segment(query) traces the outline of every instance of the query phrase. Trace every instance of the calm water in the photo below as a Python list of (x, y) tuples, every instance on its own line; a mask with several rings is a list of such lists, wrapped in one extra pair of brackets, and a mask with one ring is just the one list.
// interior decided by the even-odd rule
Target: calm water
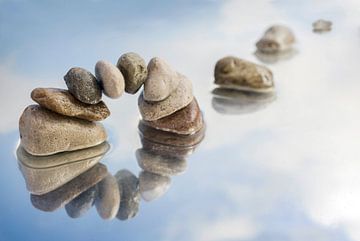
[[(254, 241), (291, 240), (360, 240), (360, 127), (359, 65), (360, 47), (360, 3), (356, 0), (305, 1), (285, 0), (222, 1), (208, 0), (186, 1), (131, 1), (125, 2), (100, 0), (86, 1), (56, 1), (0, 0), (0, 102), (2, 113), (0, 123), (1, 162), (0, 175), (0, 240), (187, 240), (207, 241), (224, 240), (250, 240)], [(130, 51), (138, 52), (147, 60), (154, 56), (160, 56), (193, 81), (195, 93), (205, 117), (207, 127), (206, 138), (188, 160), (187, 172), (172, 178), (171, 187), (163, 197), (152, 202), (142, 202), (137, 217), (127, 221), (103, 221), (93, 208), (83, 218), (71, 219), (62, 208), (52, 213), (41, 212), (33, 207), (22, 176), (16, 162), (15, 151), (18, 140), (18, 119), (23, 109), (32, 102), (29, 95), (34, 87), (66, 87), (62, 78), (70, 67), (79, 66), (92, 70), (97, 60), (106, 59), (115, 63), (121, 54)], [(254, 44), (268, 25), (274, 23), (287, 23), (298, 37), (295, 54), (266, 65), (274, 72), (277, 95), (267, 100), (249, 99), (249, 105), (218, 100), (210, 93), (213, 89), (213, 67), (218, 59), (230, 54), (260, 63), (256, 56)], [(110, 137), (111, 150), (102, 161), (113, 175), (124, 167), (137, 175), (141, 171), (136, 161), (135, 152), (141, 145), (137, 127), (139, 116), (136, 96), (127, 95), (117, 100), (105, 99), (113, 115), (104, 122)], [(333, 31), (325, 34), (314, 34), (310, 24), (320, 17), (334, 21)]]

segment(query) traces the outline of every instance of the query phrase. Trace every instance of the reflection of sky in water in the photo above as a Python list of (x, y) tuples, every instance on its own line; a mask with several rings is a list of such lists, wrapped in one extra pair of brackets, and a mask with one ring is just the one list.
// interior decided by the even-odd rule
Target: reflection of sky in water
[[(0, 123), (2, 168), (0, 172), (1, 190), (0, 240), (84, 240), (94, 240), (115, 238), (127, 240), (354, 240), (360, 240), (359, 178), (360, 158), (359, 130), (360, 112), (358, 71), (360, 50), (359, 35), (360, 5), (357, 0), (307, 1), (286, 0), (270, 1), (261, 0), (245, 1), (129, 1), (125, 3), (118, 1), (51, 1), (1, 0), (0, 5), (0, 77), (3, 87), (0, 91), (3, 113)], [(164, 197), (151, 203), (142, 203), (138, 217), (128, 222), (103, 222), (93, 209), (83, 218), (76, 220), (68, 218), (64, 210), (49, 214), (38, 211), (32, 207), (14, 157), (14, 151), (18, 136), (17, 129), (18, 117), (26, 105), (31, 103), (29, 95), (32, 88), (40, 86), (65, 86), (61, 78), (71, 66), (78, 65), (92, 70), (99, 57), (115, 62), (121, 53), (135, 50), (148, 60), (153, 56), (161, 56), (193, 80), (197, 97), (204, 112), (208, 128), (206, 138), (200, 147), (189, 159), (188, 170), (184, 175), (173, 178), (172, 186)], [(290, 24), (298, 38), (297, 53), (293, 58), (269, 65), (274, 72), (277, 89), (277, 100), (260, 111), (245, 115), (227, 116), (217, 113), (211, 106), (212, 73), (214, 64), (218, 58), (231, 54), (258, 62), (254, 54), (254, 44), (268, 24), (277, 22)], [(107, 100), (113, 114), (105, 123), (110, 133), (110, 142), (115, 146), (104, 160), (112, 174), (122, 168), (127, 168), (135, 173), (139, 172), (134, 153), (140, 143), (136, 129), (138, 116), (135, 96), (126, 96), (118, 100)], [(311, 22), (322, 17), (334, 20), (333, 32), (321, 35), (312, 34)]]

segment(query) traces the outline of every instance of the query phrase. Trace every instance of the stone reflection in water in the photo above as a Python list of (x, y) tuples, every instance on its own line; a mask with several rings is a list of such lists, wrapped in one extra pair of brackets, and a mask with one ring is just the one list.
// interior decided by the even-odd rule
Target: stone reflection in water
[(289, 50), (271, 54), (262, 52), (258, 50), (254, 53), (258, 60), (266, 64), (274, 64), (280, 61), (283, 61), (288, 60), (292, 58), (297, 54), (297, 50), (296, 50), (293, 48), (289, 49)]
[(157, 199), (166, 193), (169, 188), (171, 184), (171, 178), (167, 176), (164, 176), (146, 171), (141, 171), (139, 175), (139, 182), (141, 197), (146, 201), (152, 201)]
[(65, 205), (65, 209), (70, 218), (78, 218), (82, 216), (94, 205), (96, 196), (96, 191), (97, 191), (95, 186), (93, 186), (68, 203), (68, 204)]
[(276, 100), (276, 94), (272, 92), (273, 93), (256, 93), (246, 92), (221, 88), (217, 88), (212, 91), (213, 96), (212, 101), (212, 105), (215, 110), (219, 113), (224, 114), (234, 115), (243, 114), (247, 114), (255, 112), (265, 108), (271, 103)]

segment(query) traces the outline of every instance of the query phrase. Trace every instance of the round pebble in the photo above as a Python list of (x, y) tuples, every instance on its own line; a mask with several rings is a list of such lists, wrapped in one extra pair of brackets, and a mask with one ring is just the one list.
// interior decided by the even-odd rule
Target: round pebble
[(125, 86), (124, 78), (122, 74), (118, 68), (109, 62), (107, 61), (101, 60), (96, 63), (95, 70), (95, 75), (103, 89), (104, 94), (109, 97), (114, 99), (118, 98), (123, 94)]

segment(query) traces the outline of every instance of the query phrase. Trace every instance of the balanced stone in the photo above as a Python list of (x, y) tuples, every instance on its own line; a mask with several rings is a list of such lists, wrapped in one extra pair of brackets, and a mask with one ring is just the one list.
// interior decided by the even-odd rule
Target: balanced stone
[(120, 70), (124, 77), (125, 81), (125, 90), (127, 93), (134, 94), (138, 91), (143, 84), (147, 76), (147, 69), (146, 64), (143, 58), (141, 58), (138, 54), (129, 52), (125, 54), (120, 57), (117, 63), (117, 66)]
[(186, 135), (192, 134), (198, 131), (202, 128), (203, 124), (203, 120), (201, 112), (198, 104), (195, 97), (190, 104), (184, 108), (170, 115), (154, 121), (143, 121), (144, 124), (154, 128), (160, 130)]
[(136, 156), (139, 166), (144, 170), (153, 173), (161, 175), (168, 176), (177, 175), (182, 173), (185, 172), (185, 171), (187, 167), (187, 163), (185, 159), (174, 157), (165, 156), (157, 155), (143, 149), (138, 149), (136, 152)]
[(70, 202), (69, 203), (65, 205), (65, 209), (69, 217), (74, 218), (78, 218), (84, 215), (93, 205), (95, 201), (96, 195), (96, 190), (95, 186), (94, 186), (82, 193)]
[(21, 144), (25, 149), (28, 152), (33, 155), (37, 155), (41, 156), (54, 154), (60, 152), (77, 150), (95, 146), (103, 142), (107, 139), (107, 134), (102, 124), (65, 116), (56, 113), (36, 105), (31, 105), (26, 108), (20, 118), (19, 125)]
[(263, 36), (256, 44), (258, 50), (262, 52), (269, 53), (275, 53), (283, 51), (286, 51), (292, 48), (292, 46), (295, 42), (295, 37), (292, 31), (287, 26), (279, 25), (275, 25), (266, 30), (266, 31)]
[[(56, 189), (90, 169), (100, 161), (104, 154), (103, 152), (95, 155), (96, 151), (85, 149), (89, 150), (89, 154), (94, 154), (92, 157), (88, 155), (81, 150), (78, 156), (76, 152), (62, 153), (54, 155), (41, 157), (32, 156), (25, 151), (22, 147), (18, 147), (17, 154), (19, 168), (22, 173), (25, 180), (28, 191), (35, 194), (40, 195), (50, 192)], [(80, 158), (84, 156), (84, 160)]]
[(321, 19), (320, 19), (316, 21), (312, 24), (313, 28), (314, 33), (315, 32), (320, 32), (318, 33), (325, 32), (331, 31), (332, 27), (332, 22), (330, 21), (325, 20)]
[(121, 220), (126, 220), (135, 217), (139, 210), (140, 199), (139, 182), (138, 178), (128, 170), (124, 169), (117, 172), (115, 176), (117, 180), (119, 188), (121, 199), (120, 203), (120, 207), (117, 214), (117, 218)]
[(169, 188), (171, 183), (171, 178), (167, 176), (164, 176), (149, 172), (145, 171), (142, 171), (139, 176), (139, 183), (140, 191), (142, 198), (146, 201), (152, 201), (156, 199), (157, 199), (165, 194)]
[(57, 189), (43, 195), (37, 195), (31, 194), (31, 201), (34, 207), (43, 211), (48, 211), (50, 212), (62, 207), (67, 204), (72, 200), (88, 189), (96, 184), (104, 178), (107, 174), (107, 169), (105, 165), (99, 163), (76, 178)]
[(164, 100), (159, 102), (149, 102), (144, 99), (144, 92), (139, 96), (138, 103), (139, 109), (143, 119), (147, 121), (152, 121), (157, 120), (170, 115), (183, 108), (190, 104), (193, 99), (192, 86), (191, 81), (185, 77), (184, 77), (180, 82), (176, 90), (171, 93), (171, 95)]
[(104, 94), (109, 97), (114, 99), (118, 98), (123, 94), (125, 86), (124, 78), (122, 74), (118, 68), (109, 62), (107, 61), (101, 60), (96, 63), (95, 70), (95, 75), (96, 77), (103, 89)]
[(177, 88), (179, 84), (185, 77), (175, 71), (163, 60), (159, 58), (155, 57), (156, 58), (151, 59), (148, 65), (148, 75), (145, 81), (144, 86), (144, 90), (143, 95), (145, 100), (154, 102), (161, 101), (165, 99)]
[(64, 77), (67, 86), (70, 93), (76, 98), (80, 101), (87, 104), (96, 104), (100, 102), (102, 95), (102, 91), (100, 86), (95, 76), (88, 71), (82, 68), (75, 67), (70, 69)]
[(109, 173), (108, 174), (101, 182), (100, 181), (97, 185), (98, 194), (95, 203), (98, 213), (103, 219), (111, 219), (115, 218), (118, 212), (120, 204), (120, 196), (119, 189), (116, 178)]
[(53, 88), (35, 88), (31, 94), (31, 98), (41, 106), (45, 108), (65, 116), (75, 117), (91, 121), (100, 121), (106, 119), (110, 114), (109, 110), (103, 101), (101, 101), (97, 104), (92, 105), (83, 103), (78, 100), (66, 90)]
[(270, 92), (274, 90), (273, 74), (267, 67), (263, 66), (244, 60), (235, 57), (229, 56), (219, 60), (216, 64), (215, 69), (215, 84), (216, 84), (223, 88), (242, 90), (242, 91), (257, 92), (261, 93)]

